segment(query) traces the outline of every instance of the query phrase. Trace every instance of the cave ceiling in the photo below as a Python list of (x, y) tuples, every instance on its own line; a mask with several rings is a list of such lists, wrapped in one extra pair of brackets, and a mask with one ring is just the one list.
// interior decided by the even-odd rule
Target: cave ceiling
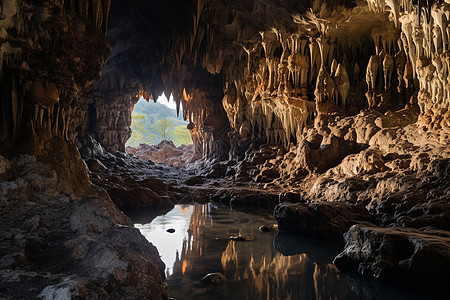
[[(365, 1), (192, 1), (188, 3), (184, 1), (135, 1), (112, 1), (109, 22), (108, 40), (112, 48), (112, 52), (102, 72), (102, 78), (97, 85), (98, 89), (103, 91), (112, 90), (118, 87), (122, 90), (139, 86), (142, 92), (157, 98), (163, 91), (174, 93), (177, 99), (183, 99), (183, 89), (197, 86), (200, 79), (192, 73), (200, 73), (202, 69), (213, 75), (219, 74), (224, 75), (219, 80), (226, 82), (242, 81), (248, 62), (248, 51), (255, 59), (267, 56), (281, 56), (283, 43), (290, 44), (290, 39), (315, 40), (324, 34), (331, 44), (337, 43), (341, 52), (351, 48), (350, 56), (363, 49), (369, 53), (375, 51), (371, 34), (375, 29), (381, 35), (385, 30), (392, 35), (390, 43), (397, 33), (391, 23), (386, 21), (390, 16), (388, 11), (375, 15)], [(267, 45), (267, 50), (262, 44), (264, 38)]]
[[(3, 69), (12, 66), (36, 81), (38, 89), (50, 99), (65, 98), (65, 114), (45, 105), (38, 105), (26, 111), (38, 124), (26, 125), (24, 130), (14, 128), (21, 124), (7, 115), (2, 118), (4, 125), (3, 135), (13, 136), (22, 131), (45, 131), (44, 116), (52, 116), (52, 131), (69, 140), (91, 134), (109, 151), (122, 150), (131, 133), (130, 127), (132, 107), (140, 97), (156, 100), (162, 93), (173, 94), (179, 108), (183, 106), (183, 113), (204, 145), (220, 136), (226, 145), (245, 144), (250, 140), (255, 144), (274, 143), (286, 146), (297, 143), (304, 128), (322, 124), (326, 114), (355, 115), (367, 108), (372, 109), (388, 102), (399, 105), (418, 104), (423, 124), (436, 129), (449, 127), (448, 105), (449, 33), (449, 1), (363, 0), (315, 0), (303, 1), (260, 0), (131, 1), (44, 1), (37, 3), (15, 0), (2, 2), (2, 8), (0, 40), (4, 41), (1, 50)], [(5, 95), (17, 93), (20, 99), (36, 86), (20, 79), (15, 86), (5, 80)], [(98, 68), (105, 60), (107, 49), (102, 36), (105, 32), (110, 46), (110, 53), (99, 75)], [(66, 36), (69, 26), (76, 23), (78, 35)], [(16, 114), (17, 103), (13, 103), (6, 108)], [(103, 55), (89, 55), (100, 48)], [(75, 46), (74, 39), (83, 41)]]

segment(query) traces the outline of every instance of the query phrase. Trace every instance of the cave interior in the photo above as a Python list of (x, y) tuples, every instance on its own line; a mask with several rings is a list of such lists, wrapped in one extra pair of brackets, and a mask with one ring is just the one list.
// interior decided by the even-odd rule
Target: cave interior
[[(81, 299), (121, 298), (138, 299), (169, 299), (170, 292), (165, 284), (164, 266), (155, 247), (142, 236), (122, 210), (147, 207), (157, 212), (172, 210), (173, 204), (210, 201), (236, 209), (272, 212), (279, 229), (301, 235), (346, 241), (341, 252), (334, 260), (334, 268), (354, 271), (389, 282), (421, 286), (427, 291), (444, 290), (450, 277), (450, 0), (151, 0), (0, 0), (0, 236), (0, 298), (11, 299), (67, 297)], [(162, 94), (173, 95), (191, 134), (194, 150), (183, 168), (162, 166), (126, 153), (124, 147), (131, 134), (131, 112), (140, 97), (153, 102)]]

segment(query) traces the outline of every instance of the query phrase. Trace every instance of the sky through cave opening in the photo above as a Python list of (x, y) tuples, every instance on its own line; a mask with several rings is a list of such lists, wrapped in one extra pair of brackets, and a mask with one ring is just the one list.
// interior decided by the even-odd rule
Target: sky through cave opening
[(142, 98), (137, 102), (132, 111), (132, 121), (131, 126), (132, 134), (126, 145), (126, 152), (144, 160), (150, 160), (156, 163), (160, 163), (174, 167), (186, 167), (189, 162), (191, 162), (194, 152), (194, 148), (190, 132), (187, 128), (188, 122), (182, 119), (183, 113), (180, 106), (180, 112), (177, 116), (176, 104), (172, 95), (168, 98), (163, 94), (157, 100), (154, 104), (152, 100), (148, 102)]

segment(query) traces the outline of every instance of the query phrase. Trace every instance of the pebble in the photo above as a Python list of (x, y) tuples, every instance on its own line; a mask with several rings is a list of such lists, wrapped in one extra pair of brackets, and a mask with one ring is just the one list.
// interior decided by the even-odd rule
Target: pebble
[(220, 273), (209, 273), (201, 279), (202, 282), (211, 286), (217, 287), (222, 286), (226, 283), (226, 279), (224, 275)]
[(175, 229), (172, 228), (165, 230), (169, 233), (174, 233), (175, 231)]
[(254, 237), (252, 236), (242, 236), (238, 235), (240, 236), (233, 236), (229, 237), (230, 240), (237, 241), (250, 241), (254, 240)]
[(241, 236), (233, 236), (229, 238), (230, 240), (239, 241), (246, 241), (245, 237)]
[(262, 225), (264, 226), (260, 226), (259, 229), (261, 232), (270, 232), (272, 229), (270, 227), (266, 226)]

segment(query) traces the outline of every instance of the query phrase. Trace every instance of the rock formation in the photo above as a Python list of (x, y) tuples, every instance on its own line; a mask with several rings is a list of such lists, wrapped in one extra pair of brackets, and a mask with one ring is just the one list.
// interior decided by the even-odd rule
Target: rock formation
[[(167, 289), (164, 285), (164, 265), (155, 249), (140, 233), (104, 192), (93, 189), (86, 168), (74, 143), (82, 139), (95, 128), (93, 121), (109, 118), (103, 110), (97, 117), (92, 110), (93, 97), (88, 94), (110, 50), (105, 37), (110, 6), (110, 0), (86, 1), (43, 1), (9, 0), (0, 2), (0, 151), (1, 158), (0, 181), (1, 230), (0, 257), (1, 298), (31, 299), (80, 298), (145, 298), (152, 294), (156, 298), (167, 298)], [(127, 124), (123, 123), (114, 128), (120, 131)], [(124, 118), (131, 119), (130, 115), (123, 114)]]
[(194, 153), (194, 145), (182, 145), (179, 147), (175, 146), (172, 141), (164, 140), (157, 145), (152, 145), (140, 144), (138, 148), (128, 147), (126, 149), (127, 153), (134, 155), (139, 158), (143, 160), (149, 160), (156, 163), (164, 164), (168, 166), (179, 167), (186, 167), (192, 160)]
[[(156, 100), (162, 93), (173, 95), (186, 120), (194, 143), (194, 159), (203, 159), (195, 165), (199, 169), (177, 176), (168, 171), (177, 183), (240, 185), (253, 191), (223, 191), (214, 198), (237, 206), (274, 207), (278, 200), (307, 203), (283, 204), (277, 208), (277, 216), (289, 216), (289, 222), (297, 223), (299, 233), (311, 228), (318, 233), (325, 228), (332, 228), (335, 235), (348, 230), (347, 249), (335, 260), (338, 266), (359, 266), (374, 276), (381, 269), (392, 274), (404, 274), (407, 267), (414, 272), (424, 263), (413, 256), (420, 251), (407, 244), (409, 262), (395, 260), (394, 266), (380, 266), (386, 252), (379, 253), (375, 261), (367, 261), (364, 245), (376, 246), (382, 234), (396, 236), (388, 246), (395, 252), (408, 236), (425, 245), (441, 240), (443, 261), (448, 262), (448, 246), (450, 183), (450, 46), (450, 1), (360, 0), (287, 0), (198, 0), (185, 2), (132, 0), (56, 1), (0, 0), (0, 165), (2, 224), (17, 217), (1, 244), (2, 278), (29, 266), (45, 278), (26, 295), (14, 294), (13, 289), (3, 292), (12, 297), (51, 297), (63, 290), (79, 296), (91, 291), (100, 297), (148, 297), (128, 287), (137, 284), (139, 292), (166, 297), (161, 264), (153, 248), (132, 229), (129, 221), (114, 205), (133, 207), (142, 205), (171, 207), (174, 197), (182, 197), (182, 191), (161, 184), (146, 171), (150, 168), (162, 174), (151, 162), (142, 163), (122, 153), (130, 136), (131, 112), (138, 99)], [(41, 254), (46, 249), (69, 249), (73, 254), (64, 270), (47, 270)], [(58, 217), (60, 231), (48, 232), (41, 221), (51, 217), (39, 214), (47, 209)], [(124, 278), (117, 275), (128, 266), (135, 266), (143, 276), (149, 276), (148, 285), (136, 282), (130, 267)], [(140, 240), (135, 248), (128, 239), (122, 249), (115, 246), (114, 232), (121, 236), (125, 230), (127, 237)], [(90, 266), (97, 251), (111, 257), (110, 266)], [(329, 205), (346, 216), (330, 225)], [(81, 225), (75, 220), (81, 209), (90, 217), (91, 225)], [(123, 201), (125, 195), (145, 195), (146, 203)], [(88, 268), (74, 269), (73, 260)], [(64, 237), (58, 243), (52, 240), (52, 235)], [(103, 213), (91, 216), (90, 211), (99, 209)], [(248, 197), (266, 192), (267, 197)], [(105, 274), (111, 274), (111, 283)]]

